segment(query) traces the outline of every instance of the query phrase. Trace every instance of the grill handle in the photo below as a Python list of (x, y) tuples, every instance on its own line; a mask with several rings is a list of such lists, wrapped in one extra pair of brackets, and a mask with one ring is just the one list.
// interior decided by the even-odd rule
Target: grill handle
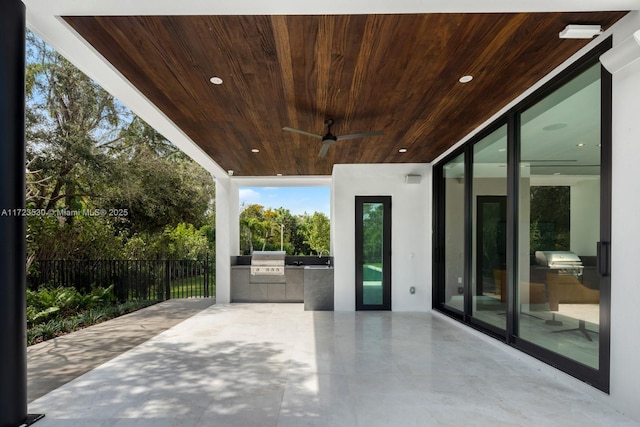
[(597, 272), (600, 277), (609, 277), (609, 242), (597, 242)]

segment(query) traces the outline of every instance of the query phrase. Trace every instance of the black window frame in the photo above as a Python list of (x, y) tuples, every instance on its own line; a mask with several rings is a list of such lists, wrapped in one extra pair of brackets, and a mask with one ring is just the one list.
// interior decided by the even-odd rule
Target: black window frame
[[(517, 285), (519, 280), (517, 268), (518, 228), (518, 186), (520, 171), (520, 118), (522, 113), (586, 70), (599, 62), (599, 56), (611, 48), (612, 40), (610, 36), (568, 67), (507, 111), (473, 137), (433, 166), (433, 241), (432, 252), (433, 308), (467, 325), (499, 340), (607, 393), (610, 387), (610, 321), (611, 305), (610, 282), (611, 262), (610, 257), (611, 223), (612, 113), (612, 76), (601, 64), (601, 181), (600, 232), (607, 270), (601, 277), (600, 296), (600, 306), (599, 369), (592, 368), (527, 341), (517, 336)], [(473, 145), (506, 123), (507, 125), (507, 288), (507, 325), (504, 331), (473, 318), (471, 314), (472, 240), (472, 217)], [(464, 264), (463, 278), (464, 288), (464, 314), (444, 305), (444, 249), (445, 236), (444, 171), (443, 166), (464, 152), (465, 161)]]

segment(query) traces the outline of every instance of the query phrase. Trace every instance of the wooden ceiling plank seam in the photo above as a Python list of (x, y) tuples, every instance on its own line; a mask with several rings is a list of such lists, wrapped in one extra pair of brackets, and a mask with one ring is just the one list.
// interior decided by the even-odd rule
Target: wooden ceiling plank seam
[(350, 123), (355, 114), (360, 103), (359, 98), (365, 86), (365, 75), (368, 68), (368, 60), (370, 57), (378, 38), (380, 25), (380, 20), (372, 16), (368, 16), (361, 41), (351, 83), (348, 101), (345, 110), (344, 122)]
[[(282, 170), (291, 170), (296, 168), (296, 162), (292, 155), (300, 144), (300, 137), (295, 134), (288, 135), (281, 127), (298, 122), (298, 116), (295, 106), (296, 96), (294, 82), (290, 40), (286, 16), (271, 16), (269, 24), (270, 36), (274, 46), (275, 55), (277, 60), (271, 81), (273, 101), (265, 106), (270, 109), (277, 108), (277, 112), (269, 122), (270, 133), (274, 136), (264, 148), (269, 151), (270, 160), (273, 166), (271, 173), (275, 174)], [(265, 115), (270, 114), (266, 110)]]
[[(291, 45), (289, 35), (289, 30), (287, 24), (287, 16), (275, 15), (271, 17), (271, 23), (282, 75), (282, 86), (287, 110), (287, 114), (285, 118), (285, 124), (278, 122), (279, 127), (289, 126), (295, 128), (299, 128), (297, 109), (295, 108), (296, 96), (294, 81), (293, 64), (291, 54)], [(300, 139), (299, 135), (294, 133), (290, 137), (296, 147), (300, 145)], [(288, 140), (283, 133), (283, 140)]]

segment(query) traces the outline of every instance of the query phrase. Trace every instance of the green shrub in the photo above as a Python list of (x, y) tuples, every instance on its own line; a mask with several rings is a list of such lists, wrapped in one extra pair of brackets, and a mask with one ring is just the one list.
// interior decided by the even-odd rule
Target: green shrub
[(86, 310), (68, 317), (62, 317), (50, 319), (49, 321), (30, 326), (27, 332), (27, 344), (30, 345), (56, 337), (115, 317), (149, 306), (155, 303), (154, 301), (128, 301), (124, 303), (113, 305), (104, 305)]
[(115, 302), (115, 295), (113, 291), (113, 285), (106, 288), (98, 287), (94, 287), (89, 294), (83, 295), (74, 288), (70, 287), (59, 287), (55, 288), (47, 287), (42, 287), (37, 291), (27, 290), (27, 321), (28, 325), (37, 325), (58, 317), (69, 317), (81, 311), (89, 309), (111, 305)]

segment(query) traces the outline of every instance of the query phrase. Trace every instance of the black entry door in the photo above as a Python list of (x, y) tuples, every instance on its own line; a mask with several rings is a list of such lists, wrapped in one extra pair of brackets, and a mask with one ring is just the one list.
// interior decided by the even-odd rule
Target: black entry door
[(356, 196), (356, 216), (355, 220), (356, 232), (356, 310), (391, 310), (391, 196)]

